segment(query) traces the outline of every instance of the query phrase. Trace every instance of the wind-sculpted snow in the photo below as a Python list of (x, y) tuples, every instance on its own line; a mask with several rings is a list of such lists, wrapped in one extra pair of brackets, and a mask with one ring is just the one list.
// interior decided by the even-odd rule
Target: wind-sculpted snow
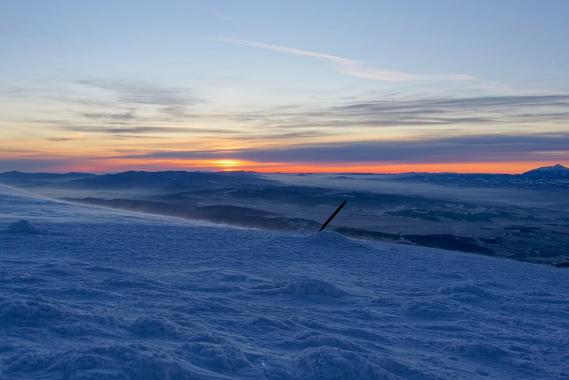
[[(0, 379), (432, 379), (556, 379), (569, 378), (569, 272), (558, 268), (409, 246), (359, 243), (333, 233), (302, 235), (208, 226), (49, 201), (0, 188), (0, 267)], [(8, 233), (9, 225), (25, 219), (42, 233)]]

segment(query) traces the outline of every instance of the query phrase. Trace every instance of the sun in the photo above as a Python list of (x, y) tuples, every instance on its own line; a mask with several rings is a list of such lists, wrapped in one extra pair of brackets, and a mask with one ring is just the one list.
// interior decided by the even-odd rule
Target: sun
[(226, 171), (234, 170), (239, 167), (241, 166), (241, 162), (239, 160), (231, 159), (219, 159), (221, 160), (216, 160), (214, 161), (214, 165), (219, 167)]

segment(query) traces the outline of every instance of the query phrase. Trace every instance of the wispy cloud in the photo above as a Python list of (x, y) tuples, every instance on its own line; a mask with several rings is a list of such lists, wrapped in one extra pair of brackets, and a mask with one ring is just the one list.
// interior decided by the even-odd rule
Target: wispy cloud
[(332, 105), (313, 106), (309, 105), (298, 105), (261, 109), (245, 112), (221, 114), (215, 117), (223, 118), (273, 131), (317, 131), (335, 134), (353, 127), (372, 129), (395, 127), (424, 129), (440, 126), (451, 126), (463, 129), (465, 134), (473, 125), (479, 127), (500, 125), (507, 128), (533, 126), (538, 123), (559, 129), (569, 121), (569, 94), (550, 94), (548, 95), (486, 96), (454, 98), (450, 97), (375, 99), (364, 99)]
[(254, 41), (230, 38), (209, 38), (209, 40), (225, 43), (263, 49), (288, 54), (316, 59), (330, 63), (335, 67), (337, 71), (343, 74), (355, 77), (380, 81), (393, 82), (398, 82), (428, 80), (457, 80), (464, 81), (477, 79), (473, 76), (465, 74), (427, 74), (413, 73), (405, 71), (381, 69), (362, 61), (335, 55), (300, 49), (265, 43)]
[(38, 156), (33, 156), (18, 158), (12, 158), (0, 157), (0, 172), (17, 170), (18, 171), (25, 171), (29, 172), (42, 171), (65, 171), (65, 168), (69, 166), (71, 160), (63, 158), (59, 158), (47, 157), (43, 155), (36, 155)]
[(505, 123), (515, 124), (545, 122), (566, 122), (569, 118), (569, 112), (565, 111), (569, 105), (569, 94), (552, 94), (551, 95), (485, 96), (461, 98), (440, 98), (377, 100), (363, 101), (331, 107), (326, 113), (336, 120), (347, 120), (359, 125), (382, 126), (403, 126), (454, 125), (475, 124), (479, 125)]
[(148, 134), (169, 135), (192, 134), (228, 134), (234, 132), (230, 129), (214, 128), (168, 127), (156, 126), (119, 126), (93, 125), (66, 125), (59, 128), (62, 130), (74, 132), (90, 133), (116, 135), (121, 134), (127, 134), (131, 136), (139, 136), (143, 137)]
[(415, 139), (411, 140), (369, 141), (303, 145), (278, 148), (266, 148), (223, 150), (179, 150), (137, 151), (133, 152), (116, 150), (118, 155), (88, 158), (66, 157), (32, 152), (16, 157), (0, 156), (0, 172), (7, 170), (42, 171), (67, 171), (76, 165), (80, 168), (94, 168), (107, 167), (107, 162), (120, 161), (123, 168), (132, 161), (132, 166), (143, 161), (143, 168), (164, 169), (165, 162), (172, 160), (189, 160), (183, 165), (190, 168), (192, 160), (230, 159), (276, 164), (301, 164), (310, 167), (317, 165), (348, 165), (361, 163), (390, 164), (420, 164), (500, 162), (569, 162), (569, 133), (537, 133), (524, 135), (504, 134), (495, 134), (475, 135), (446, 138)]
[(380, 137), (386, 132), (409, 136), (413, 134), (422, 136), (435, 133), (437, 128), (446, 133), (453, 127), (453, 134), (471, 134), (474, 128), (499, 128), (501, 132), (531, 133), (538, 125), (542, 131), (565, 130), (569, 117), (569, 94), (561, 93), (515, 95), (511, 94), (462, 97), (443, 96), (413, 97), (397, 94), (390, 96), (367, 94), (336, 102), (302, 103), (282, 104), (275, 106), (255, 104), (237, 109), (214, 108), (209, 102), (203, 107), (201, 98), (195, 97), (191, 92), (143, 81), (101, 80), (81, 80), (81, 87), (87, 87), (81, 97), (82, 103), (78, 106), (74, 99), (67, 103), (65, 107), (57, 107), (59, 114), (46, 114), (45, 119), (35, 118), (26, 121), (53, 131), (54, 137), (69, 138), (61, 132), (74, 132), (113, 136), (123, 135), (146, 137), (191, 138), (197, 135), (201, 137), (209, 135), (214, 142), (229, 139), (253, 146), (265, 144), (269, 140), (285, 144), (297, 142), (340, 141)]
[(97, 113), (93, 112), (91, 113), (83, 113), (82, 116), (89, 119), (102, 120), (131, 120), (135, 119), (135, 115), (131, 112), (111, 113)]
[(506, 162), (556, 160), (562, 162), (569, 161), (569, 133), (564, 133), (551, 134), (503, 135), (479, 135), (432, 139), (423, 139), (392, 141), (370, 141), (327, 144), (316, 144), (283, 148), (269, 148), (261, 149), (205, 151), (158, 151), (135, 155), (122, 156), (121, 158), (135, 158), (158, 159), (172, 158), (181, 159), (211, 159), (234, 158), (262, 162), (301, 163), (346, 163), (367, 162), (412, 163), (431, 163), (494, 162), (499, 161)]
[[(163, 114), (176, 118), (189, 116), (187, 111), (188, 107), (204, 102), (204, 100), (195, 96), (187, 89), (155, 84), (151, 82), (139, 80), (117, 80), (95, 79), (84, 79), (77, 82), (78, 84), (101, 90), (110, 92), (116, 99), (114, 105), (115, 107), (128, 108), (128, 111), (122, 114), (85, 114), (84, 117), (101, 117), (119, 119), (134, 119), (132, 109), (153, 107), (159, 110)], [(83, 102), (89, 105), (104, 105), (106, 102), (101, 102), (86, 100)]]
[(130, 81), (94, 80), (82, 80), (78, 82), (82, 84), (116, 92), (120, 101), (127, 103), (134, 104), (161, 105), (167, 106), (178, 105), (183, 106), (196, 103), (201, 101), (187, 92), (181, 89), (164, 86), (144, 81)]
[(50, 137), (52, 138), (47, 138), (48, 141), (55, 142), (60, 142), (71, 141), (75, 140), (74, 138), (64, 137)]
[(244, 152), (248, 159), (259, 161), (310, 162), (319, 163), (370, 162), (413, 163), (492, 162), (553, 160), (564, 161), (569, 160), (569, 134), (559, 134), (497, 135), (480, 135), (433, 139), (422, 139), (402, 141), (374, 141), (354, 143), (322, 144), (271, 150), (258, 150), (250, 152)]

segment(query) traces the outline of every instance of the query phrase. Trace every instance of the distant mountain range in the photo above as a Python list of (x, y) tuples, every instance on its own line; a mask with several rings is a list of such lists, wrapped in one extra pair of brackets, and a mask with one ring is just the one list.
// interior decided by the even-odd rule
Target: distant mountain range
[[(0, 174), (0, 183), (16, 186), (31, 187), (45, 186), (71, 188), (110, 189), (139, 188), (157, 188), (174, 191), (222, 188), (229, 186), (266, 185), (277, 184), (278, 182), (266, 178), (260, 174), (248, 172), (203, 172), (169, 171), (152, 172), (142, 171), (129, 171), (120, 173), (99, 175), (87, 173), (74, 172), (65, 174), (45, 173), (25, 173), (14, 171)], [(402, 175), (398, 180), (454, 186), (511, 188), (520, 188), (542, 190), (569, 190), (569, 168), (558, 164), (552, 166), (540, 167), (521, 174), (470, 174), (448, 173), (411, 173)]]
[(402, 176), (399, 180), (414, 182), (431, 183), (439, 185), (475, 187), (512, 188), (518, 188), (538, 190), (569, 190), (569, 168), (559, 164), (557, 165), (542, 167), (531, 170), (521, 174), (469, 174), (447, 173), (414, 173)]
[(45, 186), (71, 188), (110, 189), (141, 188), (157, 188), (174, 191), (184, 190), (189, 188), (194, 189), (224, 187), (235, 183), (253, 185), (268, 185), (274, 182), (254, 173), (244, 172), (203, 172), (169, 171), (152, 172), (140, 171), (130, 171), (119, 173), (98, 175), (86, 173), (68, 173), (64, 174), (44, 173), (25, 173), (12, 171), (10, 172), (0, 173), (0, 183), (16, 186), (32, 187), (39, 186)]

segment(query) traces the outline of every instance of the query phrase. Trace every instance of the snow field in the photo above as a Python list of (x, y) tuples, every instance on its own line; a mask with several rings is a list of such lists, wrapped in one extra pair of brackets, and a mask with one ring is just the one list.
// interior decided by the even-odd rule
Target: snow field
[[(569, 378), (569, 271), (557, 268), (425, 248), (354, 241), (333, 233), (303, 235), (207, 226), (91, 208), (33, 198), (0, 188), (0, 327), (0, 379), (464, 379), (556, 379)], [(27, 219), (37, 233), (8, 232), (12, 223)]]

